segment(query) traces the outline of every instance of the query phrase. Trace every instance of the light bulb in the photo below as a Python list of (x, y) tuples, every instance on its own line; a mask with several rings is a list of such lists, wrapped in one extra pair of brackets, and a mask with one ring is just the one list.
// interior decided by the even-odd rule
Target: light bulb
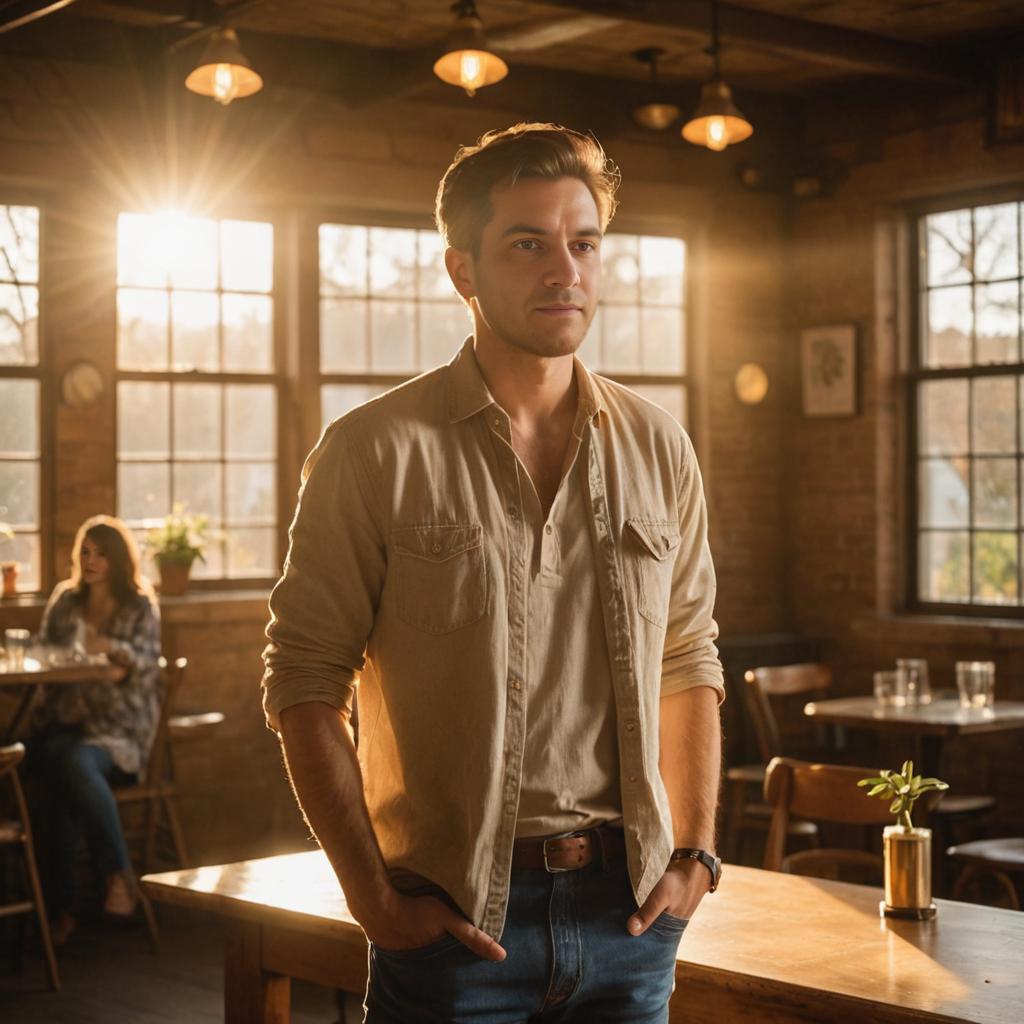
[(237, 96), (239, 89), (238, 77), (232, 64), (218, 63), (215, 68), (213, 78), (213, 95), (216, 101), (224, 105), (228, 104)]
[(720, 116), (713, 116), (708, 119), (706, 131), (708, 147), (715, 151), (719, 151), (723, 150), (728, 146), (729, 142), (724, 118)]
[(470, 96), (474, 95), (476, 89), (484, 84), (486, 67), (486, 56), (478, 51), (472, 51), (466, 50), (460, 56), (460, 67), (459, 71), (460, 83)]

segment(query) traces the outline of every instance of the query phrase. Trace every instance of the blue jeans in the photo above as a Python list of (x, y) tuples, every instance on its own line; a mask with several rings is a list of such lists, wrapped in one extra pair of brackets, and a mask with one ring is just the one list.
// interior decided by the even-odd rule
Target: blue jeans
[[(667, 1003), (673, 989), (677, 947), (687, 921), (663, 913), (641, 937), (631, 936), (626, 929), (627, 918), (637, 909), (624, 862), (604, 867), (596, 861), (584, 869), (554, 874), (535, 869), (513, 870), (506, 925), (500, 940), (508, 955), (502, 964), (483, 961), (450, 935), (417, 950), (389, 951), (370, 945), (365, 1024), (572, 1024), (667, 1024)], [(430, 894), (446, 897), (436, 888)]]
[(44, 886), (48, 912), (52, 918), (73, 908), (75, 894), (75, 864), (83, 830), (96, 867), (103, 877), (130, 867), (117, 804), (111, 786), (112, 782), (125, 783), (134, 779), (115, 766), (109, 751), (89, 744), (73, 733), (59, 733), (45, 737), (32, 754), (32, 764), (43, 776), (46, 823), (47, 851)]

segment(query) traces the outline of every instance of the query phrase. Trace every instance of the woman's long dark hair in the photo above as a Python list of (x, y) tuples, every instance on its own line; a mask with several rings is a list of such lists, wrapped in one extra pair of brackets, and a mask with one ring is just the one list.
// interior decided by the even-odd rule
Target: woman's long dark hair
[(153, 592), (148, 580), (142, 575), (138, 547), (134, 537), (122, 521), (113, 516), (97, 515), (86, 520), (80, 527), (76, 535), (72, 555), (71, 589), (82, 602), (88, 598), (90, 586), (82, 579), (81, 558), (82, 547), (87, 537), (98, 547), (108, 562), (108, 583), (118, 607), (133, 604), (140, 595), (152, 598)]

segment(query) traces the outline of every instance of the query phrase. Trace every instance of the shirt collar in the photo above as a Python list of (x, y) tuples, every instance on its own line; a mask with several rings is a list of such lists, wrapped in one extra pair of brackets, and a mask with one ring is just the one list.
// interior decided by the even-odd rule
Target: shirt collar
[[(471, 334), (447, 366), (447, 402), (449, 421), (453, 423), (463, 420), (496, 403), (483, 378), (473, 348), (473, 338)], [(593, 376), (578, 357), (574, 355), (573, 362), (578, 389), (578, 424), (594, 418), (604, 407), (593, 381)]]

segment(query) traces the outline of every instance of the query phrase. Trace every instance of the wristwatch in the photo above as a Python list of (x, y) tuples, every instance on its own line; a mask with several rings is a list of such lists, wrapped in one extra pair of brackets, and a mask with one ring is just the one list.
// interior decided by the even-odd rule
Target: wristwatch
[(673, 851), (670, 857), (670, 864), (675, 861), (687, 859), (697, 860), (707, 868), (711, 875), (712, 881), (708, 892), (712, 893), (716, 891), (720, 881), (722, 872), (722, 863), (720, 858), (705, 850), (693, 848), (678, 848)]

